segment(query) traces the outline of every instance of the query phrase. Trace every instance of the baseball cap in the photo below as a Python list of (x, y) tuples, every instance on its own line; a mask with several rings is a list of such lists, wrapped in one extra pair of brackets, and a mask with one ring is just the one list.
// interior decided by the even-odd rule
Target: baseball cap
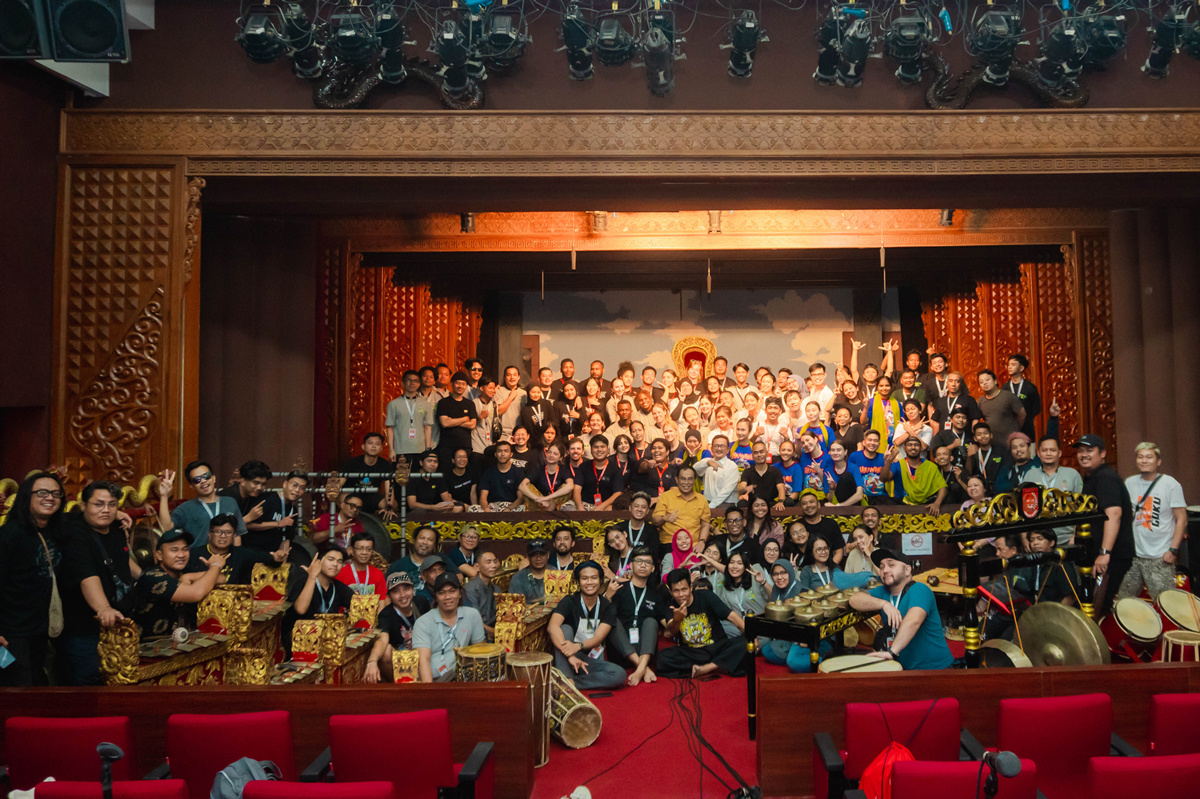
[(1072, 448), (1091, 447), (1106, 449), (1106, 445), (1104, 440), (1101, 436), (1094, 434), (1085, 434), (1072, 444)]
[(880, 567), (884, 559), (892, 559), (902, 563), (911, 567), (912, 563), (911, 559), (903, 553), (885, 549), (875, 549), (871, 555), (871, 559), (875, 566)]
[(194, 538), (191, 534), (180, 528), (176, 527), (170, 531), (163, 533), (159, 539), (157, 546), (161, 546), (179, 540), (183, 539), (190, 548), (194, 543)]
[(415, 584), (411, 575), (406, 572), (396, 572), (389, 575), (387, 579), (387, 589), (389, 592), (401, 584), (406, 584), (411, 586)]
[(448, 567), (445, 560), (441, 555), (434, 554), (425, 558), (422, 563), (420, 569), (423, 572), (436, 565), (440, 564), (444, 567)]
[(530, 541), (527, 545), (527, 554), (531, 554), (538, 552), (548, 553), (549, 549), (548, 542), (544, 539), (538, 538)]
[(433, 587), (435, 594), (447, 585), (451, 585), (457, 588), (461, 587), (458, 579), (456, 575), (447, 572), (440, 575), (436, 578)]
[(469, 382), (469, 375), (464, 371), (459, 371), (455, 372), (451, 379), (451, 382), (455, 382), (460, 381)]

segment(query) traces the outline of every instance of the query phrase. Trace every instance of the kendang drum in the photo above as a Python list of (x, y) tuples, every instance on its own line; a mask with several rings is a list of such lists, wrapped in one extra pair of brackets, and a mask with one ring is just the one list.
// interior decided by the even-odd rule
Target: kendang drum
[(844, 673), (895, 672), (904, 670), (901, 664), (893, 660), (887, 660), (865, 655), (846, 655), (826, 659), (819, 664), (817, 671), (822, 674)]
[(599, 709), (583, 695), (572, 682), (556, 669), (551, 669), (551, 705), (549, 719), (549, 727), (551, 734), (569, 748), (578, 749), (586, 748), (595, 742), (601, 732), (602, 720)]
[(1163, 627), (1165, 631), (1182, 630), (1200, 634), (1200, 600), (1189, 592), (1178, 589), (1169, 589), (1160, 593), (1155, 602), (1155, 607), (1162, 618)]
[(1160, 660), (1164, 662), (1200, 662), (1200, 633), (1183, 630), (1168, 630), (1163, 636)]
[(1149, 660), (1155, 651), (1163, 634), (1163, 623), (1155, 609), (1146, 601), (1136, 598), (1126, 598), (1116, 602), (1110, 615), (1101, 621), (1099, 626), (1113, 655), (1129, 661)]
[(849, 648), (860, 647), (873, 648), (875, 636), (883, 626), (878, 616), (871, 616), (847, 629), (844, 634), (844, 645)]
[(479, 643), (455, 649), (456, 657), (457, 680), (461, 682), (493, 682), (506, 680), (505, 663), (506, 648), (499, 644)]
[(534, 729), (539, 731), (535, 756), (535, 768), (540, 768), (548, 763), (549, 716), (551, 705), (551, 686), (552, 656), (543, 652), (524, 652), (507, 654), (507, 669), (509, 679), (517, 681), (524, 680), (530, 683), (530, 716)]

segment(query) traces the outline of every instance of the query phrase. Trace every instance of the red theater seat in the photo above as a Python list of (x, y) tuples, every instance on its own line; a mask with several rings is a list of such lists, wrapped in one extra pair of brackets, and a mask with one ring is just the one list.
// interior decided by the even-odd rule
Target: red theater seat
[[(982, 763), (976, 762), (950, 762), (907, 761), (896, 763), (892, 770), (891, 799), (961, 799), (974, 797)], [(999, 778), (997, 799), (1035, 799), (1037, 795), (1037, 767), (1033, 761), (1023, 759), (1021, 773), (1014, 778)]]
[[(189, 799), (186, 782), (176, 779), (144, 780), (113, 781), (113, 799)], [(103, 791), (99, 782), (54, 781), (39, 784), (35, 789), (34, 799), (102, 799)]]
[(140, 776), (134, 772), (137, 760), (129, 717), (117, 717), (62, 718), (11, 717), (5, 724), (5, 737), (9, 779), (12, 789), (29, 790), (50, 776), (57, 780), (94, 781), (100, 778), (101, 761), (96, 753), (96, 746), (103, 742), (113, 743), (123, 750), (125, 757), (112, 765), (113, 780), (135, 780)]
[(1113, 719), (1111, 700), (1107, 694), (1087, 694), (1074, 696), (1019, 699), (1005, 699), (1000, 702), (998, 728), (998, 750), (1010, 750), (1023, 759), (1032, 759), (1037, 763), (1038, 788), (1050, 799), (1070, 799), (1084, 794), (1090, 758), (1107, 756), (1113, 748), (1120, 754), (1138, 754), (1112, 733)]
[(1087, 773), (1087, 799), (1127, 799), (1141, 797), (1148, 799), (1193, 799), (1200, 794), (1200, 754), (1190, 754), (1144, 758), (1112, 757), (1095, 757), (1090, 760)]
[(243, 799), (395, 799), (392, 783), (384, 781), (367, 782), (317, 783), (270, 781), (254, 781), (247, 784), (243, 792)]
[(293, 750), (290, 714), (286, 711), (270, 711), (257, 713), (219, 715), (175, 714), (167, 719), (167, 750), (171, 776), (186, 781), (191, 799), (208, 799), (216, 774), (232, 763), (244, 757), (272, 761), (279, 767), (284, 780), (295, 780), (297, 776)]
[(959, 702), (952, 697), (937, 700), (888, 703), (847, 703), (845, 710), (845, 750), (838, 751), (829, 732), (814, 735), (814, 779), (815, 797), (840, 799), (845, 789), (856, 786), (866, 766), (893, 741), (907, 746), (917, 760), (957, 762), (965, 749), (969, 756), (981, 757), (982, 749), (970, 734), (961, 728)]
[(1152, 696), (1149, 724), (1150, 755), (1161, 756), (1200, 753), (1200, 694), (1163, 694)]
[[(329, 748), (305, 772), (304, 779), (321, 779), (332, 775), (337, 781), (352, 782), (391, 781), (398, 799), (437, 799), (440, 788), (452, 796), (492, 799), (494, 787), (493, 743), (478, 743), (465, 764), (460, 765), (453, 763), (449, 718), (445, 708), (411, 713), (331, 716), (329, 723)], [(396, 749), (398, 740), (404, 742), (401, 756)]]

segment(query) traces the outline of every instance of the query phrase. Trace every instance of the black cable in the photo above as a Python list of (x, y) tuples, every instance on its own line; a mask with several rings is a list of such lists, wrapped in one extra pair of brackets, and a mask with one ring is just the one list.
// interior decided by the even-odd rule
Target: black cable
[[(689, 744), (689, 750), (693, 756), (700, 764), (703, 770), (711, 774), (727, 791), (733, 789), (711, 767), (703, 762), (702, 737), (697, 726), (694, 713), (698, 712), (699, 696), (699, 690), (697, 684), (689, 678), (685, 682), (685, 689), (679, 702), (680, 710), (685, 722), (684, 730)], [(690, 699), (698, 709), (689, 712), (684, 702)], [(715, 752), (707, 741), (703, 741), (703, 745)]]
[[(672, 703), (672, 713), (670, 718), (665, 726), (654, 733), (648, 736), (639, 743), (632, 749), (611, 765), (582, 783), (581, 786), (585, 786), (617, 767), (635, 752), (651, 740), (664, 732), (671, 727), (675, 719), (674, 708)], [(678, 693), (678, 685), (676, 682), (676, 690)]]
[(977, 775), (977, 782), (975, 799), (979, 799), (981, 790), (983, 772), (986, 761), (987, 760), (981, 759), (979, 771)]

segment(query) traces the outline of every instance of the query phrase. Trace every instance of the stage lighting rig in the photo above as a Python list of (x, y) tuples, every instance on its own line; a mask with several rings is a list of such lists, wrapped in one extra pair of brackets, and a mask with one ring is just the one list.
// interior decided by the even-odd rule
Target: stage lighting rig
[(1077, 81), (1082, 71), (1087, 49), (1087, 45), (1077, 20), (1069, 17), (1056, 22), (1045, 35), (1041, 47), (1041, 55), (1038, 61), (1037, 84), (1048, 89), (1058, 89), (1068, 82), (1073, 83)]
[(988, 4), (976, 7), (967, 37), (968, 53), (979, 58), (988, 65), (982, 78), (983, 82), (1000, 87), (1006, 85), (1014, 55), (1024, 30), (1021, 22), (1019, 6), (1015, 7)]
[(509, 72), (525, 54), (527, 45), (531, 40), (526, 31), (520, 11), (514, 6), (494, 5), (489, 8), (485, 22), (487, 37), (485, 45), (486, 64), (498, 73)]
[(1183, 44), (1185, 37), (1193, 26), (1189, 19), (1190, 3), (1181, 2), (1167, 7), (1166, 11), (1157, 21), (1152, 31), (1153, 41), (1150, 53), (1142, 69), (1151, 78), (1160, 78), (1168, 76), (1170, 60)]
[(630, 61), (636, 53), (636, 43), (632, 34), (622, 23), (622, 18), (627, 15), (607, 15), (600, 20), (598, 32), (595, 41), (595, 49), (596, 57), (606, 66), (619, 66)]
[(594, 76), (593, 53), (593, 39), (594, 29), (584, 16), (578, 5), (573, 4), (568, 6), (563, 18), (561, 33), (564, 44), (563, 48), (567, 53), (569, 76), (572, 80), (589, 80)]
[(835, 83), (849, 87), (856, 87), (861, 84), (864, 67), (873, 45), (866, 9), (853, 5), (834, 5), (816, 32), (818, 47), (818, 66), (813, 78), (821, 85), (831, 85)]
[(407, 74), (403, 45), (416, 43), (406, 41), (406, 29), (402, 18), (394, 8), (385, 8), (376, 15), (376, 29), (382, 49), (381, 53), (380, 76), (384, 81), (393, 84), (401, 84), (406, 80)]
[(758, 43), (770, 41), (763, 31), (753, 10), (745, 10), (728, 28), (729, 43), (720, 45), (720, 49), (731, 49), (728, 66), (728, 72), (732, 77), (749, 78), (752, 73), (754, 60)]
[(318, 41), (314, 27), (299, 3), (290, 3), (284, 13), (285, 31), (289, 45), (293, 49), (291, 54), (293, 70), (297, 77), (304, 79), (314, 79), (321, 76), (325, 65), (325, 49)]
[(675, 58), (671, 40), (661, 27), (651, 26), (645, 35), (642, 46), (649, 90), (654, 96), (664, 96), (673, 90), (674, 86), (673, 66)]
[(285, 34), (287, 27), (283, 7), (275, 5), (260, 5), (252, 7), (239, 21), (241, 30), (234, 38), (250, 59), (256, 63), (264, 64), (271, 63), (288, 53), (291, 49)]
[(1126, 16), (1122, 14), (1099, 13), (1090, 9), (1078, 17), (1079, 35), (1087, 46), (1083, 65), (1096, 69), (1101, 68), (1124, 48), (1127, 40), (1127, 31)]
[(911, 85), (921, 81), (924, 58), (927, 48), (934, 41), (934, 23), (929, 9), (925, 7), (909, 8), (906, 4), (901, 6), (900, 14), (893, 19), (883, 37), (885, 54), (900, 64), (895, 74), (902, 84)]
[(329, 26), (330, 46), (336, 58), (353, 67), (363, 67), (379, 55), (381, 44), (376, 32), (374, 15), (369, 7), (357, 5), (342, 6), (329, 17)]
[(467, 70), (468, 51), (465, 39), (455, 20), (444, 20), (436, 41), (439, 57), (442, 63), (443, 91), (453, 99), (460, 99), (466, 95), (470, 86)]

